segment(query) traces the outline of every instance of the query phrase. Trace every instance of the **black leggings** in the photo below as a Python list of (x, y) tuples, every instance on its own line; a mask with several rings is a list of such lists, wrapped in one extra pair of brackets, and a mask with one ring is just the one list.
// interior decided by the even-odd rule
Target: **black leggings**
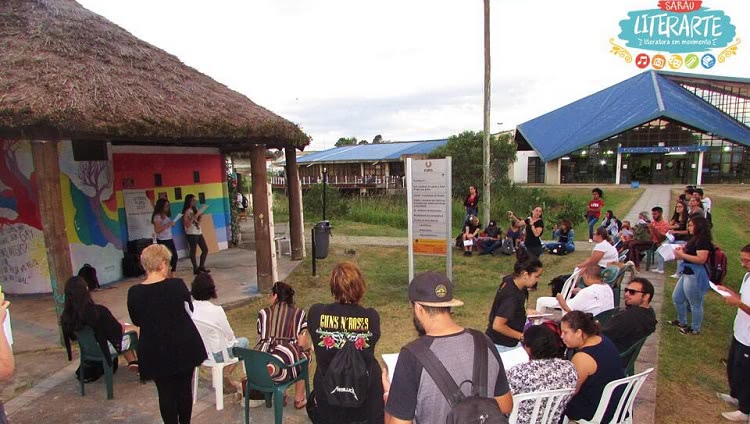
[(176, 271), (178, 255), (173, 239), (161, 240), (157, 239), (157, 243), (165, 246), (171, 251), (172, 255), (170, 263), (172, 272)]
[[(200, 235), (186, 235), (189, 246), (189, 253), (191, 262), (193, 267), (193, 271), (196, 272), (200, 269), (204, 268), (206, 260), (208, 253), (208, 248), (204, 238), (202, 234)], [(201, 248), (200, 264), (199, 267), (196, 263), (196, 245)]]
[(154, 378), (158, 393), (160, 411), (164, 424), (190, 424), (192, 409), (192, 379), (194, 368), (181, 373), (163, 377)]

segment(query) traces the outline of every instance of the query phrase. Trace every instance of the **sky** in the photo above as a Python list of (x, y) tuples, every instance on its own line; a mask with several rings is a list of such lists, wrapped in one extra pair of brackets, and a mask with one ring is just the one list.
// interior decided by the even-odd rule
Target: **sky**
[[(235, 90), (277, 114), (300, 125), (313, 140), (307, 150), (330, 149), (341, 136), (372, 140), (377, 134), (390, 141), (441, 139), (465, 131), (483, 129), (483, 0), (225, 0), (77, 0), (81, 4), (150, 43), (178, 57), (181, 61)], [(556, 0), (491, 0), (491, 132), (503, 131), (644, 71), (611, 53), (611, 37), (621, 46), (619, 21), (627, 18), (630, 11), (657, 8), (657, 0), (578, 0), (569, 3)], [(710, 69), (678, 70), (682, 72), (750, 78), (750, 47), (739, 43), (736, 55)], [(739, 38), (750, 37), (750, 2), (734, 0), (704, 0), (703, 6), (724, 11), (730, 17)], [(630, 48), (633, 58), (640, 52), (656, 53)]]

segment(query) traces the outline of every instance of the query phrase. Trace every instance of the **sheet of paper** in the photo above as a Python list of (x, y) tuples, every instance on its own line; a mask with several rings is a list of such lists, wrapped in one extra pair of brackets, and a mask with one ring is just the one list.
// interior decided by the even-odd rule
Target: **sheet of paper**
[(529, 361), (528, 355), (525, 349), (519, 346), (511, 350), (505, 352), (499, 353), (506, 371), (511, 368), (519, 364), (524, 363)]
[(714, 283), (709, 281), (710, 288), (724, 297), (728, 297), (732, 295), (731, 294), (725, 291), (720, 288), (715, 284)]
[(11, 325), (10, 310), (7, 310), (6, 316), (4, 322), (3, 321), (4, 331), (9, 344), (12, 346), (13, 345), (13, 341), (12, 330)]
[(465, 240), (464, 239), (463, 244), (466, 247), (471, 246), (473, 245), (473, 241), (471, 240)]
[(178, 223), (182, 219), (183, 215), (181, 212), (174, 217), (173, 222)]
[(536, 313), (538, 314), (533, 314), (527, 315), (527, 318), (530, 319), (535, 319), (542, 318), (551, 317), (555, 314), (549, 313)]
[(658, 247), (657, 253), (662, 256), (665, 262), (671, 261), (675, 260), (675, 249), (676, 245), (665, 243)]
[(392, 383), (395, 369), (399, 354), (397, 353), (393, 353), (391, 354), (383, 354), (381, 355), (385, 364), (387, 368), (389, 379)]

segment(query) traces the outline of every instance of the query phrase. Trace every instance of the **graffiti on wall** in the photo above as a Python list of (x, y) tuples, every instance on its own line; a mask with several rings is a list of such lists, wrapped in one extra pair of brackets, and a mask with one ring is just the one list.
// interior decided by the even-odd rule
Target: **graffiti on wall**
[(51, 290), (49, 269), (37, 197), (37, 189), (30, 143), (26, 141), (0, 139), (0, 284), (7, 293), (23, 294), (47, 292)]
[(95, 267), (101, 283), (106, 284), (120, 279), (122, 275), (123, 240), (117, 210), (117, 202), (113, 186), (114, 175), (111, 159), (106, 161), (76, 161), (73, 156), (71, 141), (65, 141), (60, 144), (59, 159), (63, 207), (67, 233), (71, 254), (71, 260), (74, 272), (86, 263)]

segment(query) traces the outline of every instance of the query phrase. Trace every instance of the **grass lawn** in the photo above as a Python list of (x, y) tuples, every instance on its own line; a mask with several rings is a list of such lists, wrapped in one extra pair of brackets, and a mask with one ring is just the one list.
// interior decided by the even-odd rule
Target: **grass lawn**
[[(660, 346), (656, 417), (658, 423), (719, 423), (728, 422), (720, 416), (721, 412), (734, 410), (714, 396), (715, 391), (727, 392), (726, 368), (720, 361), (727, 356), (727, 349), (732, 336), (732, 330), (736, 309), (726, 305), (717, 293), (709, 292), (704, 303), (704, 321), (700, 337), (681, 336), (675, 327), (665, 326), (661, 335)], [(728, 255), (728, 274), (725, 283), (736, 291), (739, 287), (744, 272), (739, 262), (739, 249), (750, 241), (750, 201), (718, 197), (712, 197), (714, 204), (712, 212), (714, 225), (713, 239)], [(670, 297), (676, 281), (667, 277), (664, 305), (660, 322), (665, 323), (676, 318), (676, 313)]]
[[(407, 298), (408, 273), (407, 248), (389, 247), (372, 247), (358, 246), (356, 256), (345, 255), (338, 249), (332, 249), (331, 255), (326, 259), (318, 262), (318, 277), (311, 277), (311, 261), (306, 261), (295, 270), (286, 281), (295, 288), (297, 305), (307, 310), (313, 303), (328, 303), (332, 301), (328, 281), (332, 267), (339, 261), (349, 260), (357, 263), (363, 271), (368, 285), (368, 289), (363, 301), (364, 306), (376, 308), (381, 317), (381, 338), (376, 348), (376, 354), (398, 352), (404, 344), (416, 337), (412, 322), (411, 310)], [(488, 313), (501, 277), (512, 270), (514, 258), (506, 256), (481, 256), (463, 257), (458, 250), (454, 250), (453, 275), (457, 287), (455, 296), (465, 302), (465, 306), (454, 309), (455, 317), (460, 324), (485, 331), (487, 325)], [(538, 291), (531, 293), (530, 305), (534, 305), (539, 295), (549, 295), (550, 291), (546, 283), (556, 275), (570, 272), (574, 265), (586, 257), (591, 252), (585, 251), (563, 256), (544, 255), (542, 259), (545, 267)], [(228, 311), (229, 319), (236, 334), (250, 338), (252, 347), (257, 340), (256, 323), (258, 309), (268, 306), (268, 297), (262, 297), (253, 301), (250, 305)], [(444, 259), (429, 257), (416, 257), (417, 272), (429, 270), (444, 270)]]

